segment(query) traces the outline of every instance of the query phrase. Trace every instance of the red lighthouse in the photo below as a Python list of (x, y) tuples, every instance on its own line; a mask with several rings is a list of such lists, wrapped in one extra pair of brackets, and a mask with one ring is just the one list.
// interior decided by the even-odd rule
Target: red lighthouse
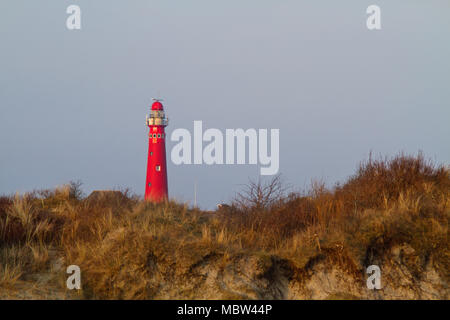
[(165, 141), (166, 137), (164, 128), (168, 125), (168, 120), (165, 115), (161, 101), (162, 100), (152, 99), (156, 101), (152, 104), (150, 117), (147, 116), (146, 122), (150, 130), (149, 133), (149, 144), (146, 181), (145, 199), (149, 201), (158, 202), (165, 201), (168, 197), (167, 171), (166, 158)]

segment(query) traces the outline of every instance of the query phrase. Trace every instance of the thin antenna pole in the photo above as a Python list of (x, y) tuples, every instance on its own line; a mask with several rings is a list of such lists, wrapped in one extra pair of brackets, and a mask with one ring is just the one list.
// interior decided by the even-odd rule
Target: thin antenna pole
[(198, 207), (197, 206), (197, 182), (195, 179), (194, 184), (194, 208)]

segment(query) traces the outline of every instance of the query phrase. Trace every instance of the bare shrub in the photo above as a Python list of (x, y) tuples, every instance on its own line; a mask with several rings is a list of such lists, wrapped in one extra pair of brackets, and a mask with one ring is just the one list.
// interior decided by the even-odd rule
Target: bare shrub
[(270, 180), (266, 182), (260, 180), (256, 181), (250, 179), (247, 185), (245, 185), (242, 191), (237, 194), (233, 204), (241, 210), (244, 211), (262, 211), (267, 210), (280, 203), (283, 199), (288, 188), (282, 183), (281, 175), (277, 175)]

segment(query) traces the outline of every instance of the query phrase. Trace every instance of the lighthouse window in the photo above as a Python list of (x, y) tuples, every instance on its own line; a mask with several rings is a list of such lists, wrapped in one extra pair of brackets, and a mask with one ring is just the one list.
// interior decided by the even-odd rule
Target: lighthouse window
[(151, 157), (153, 155), (153, 151), (151, 151), (150, 154)]
[(158, 134), (158, 138), (161, 138), (161, 134)]
[(161, 171), (161, 168), (158, 164), (156, 167), (156, 171), (159, 171), (157, 172)]
[(153, 138), (156, 138), (156, 134), (153, 134)]
[(151, 183), (149, 181), (148, 186), (151, 187)]

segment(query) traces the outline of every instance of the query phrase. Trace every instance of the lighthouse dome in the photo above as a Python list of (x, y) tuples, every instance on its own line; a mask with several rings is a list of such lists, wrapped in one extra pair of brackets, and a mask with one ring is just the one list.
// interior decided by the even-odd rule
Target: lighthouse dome
[(155, 101), (152, 105), (151, 109), (154, 110), (163, 110), (163, 106), (159, 101)]

